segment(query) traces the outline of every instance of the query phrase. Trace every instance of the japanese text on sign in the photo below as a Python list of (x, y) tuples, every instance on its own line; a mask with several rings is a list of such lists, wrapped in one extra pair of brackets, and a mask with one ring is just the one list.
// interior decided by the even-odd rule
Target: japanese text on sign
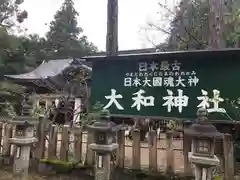
[(181, 64), (176, 61), (170, 64), (168, 61), (162, 61), (160, 64), (155, 62), (152, 62), (149, 64), (145, 62), (140, 62), (138, 66), (138, 72), (134, 72), (126, 73), (126, 77), (124, 79), (124, 86), (127, 87), (163, 87), (161, 86), (168, 87), (194, 87), (198, 84), (199, 80), (200, 79), (196, 76), (196, 72), (194, 71), (189, 72), (181, 71)]
[[(126, 73), (124, 79), (124, 87), (137, 87), (140, 89), (132, 93), (132, 104), (128, 107), (124, 107), (124, 103), (122, 103), (124, 98), (122, 94), (118, 94), (115, 89), (111, 89), (111, 94), (104, 97), (109, 102), (103, 107), (106, 109), (115, 106), (118, 110), (122, 111), (129, 108), (134, 108), (138, 111), (140, 111), (145, 107), (154, 107), (156, 103), (158, 101), (162, 101), (161, 106), (166, 109), (169, 114), (174, 108), (177, 112), (182, 113), (189, 105), (190, 100), (194, 99), (200, 102), (199, 103), (196, 108), (200, 108), (202, 107), (207, 109), (209, 113), (215, 112), (226, 113), (225, 109), (220, 107), (220, 104), (225, 100), (220, 97), (220, 91), (215, 89), (212, 90), (212, 98), (208, 96), (209, 93), (203, 89), (199, 92), (199, 96), (195, 97), (191, 97), (187, 94), (184, 93), (184, 88), (193, 88), (197, 86), (200, 81), (195, 71), (184, 71), (181, 65), (183, 65), (177, 61), (170, 62), (168, 61), (162, 61), (159, 63), (153, 62), (149, 63), (145, 62), (140, 62), (138, 65), (138, 71)], [(166, 91), (166, 94), (161, 94), (161, 97), (151, 96), (153, 95), (147, 95), (146, 88), (141, 87), (147, 87), (151, 88), (158, 87), (164, 87)]]
[[(179, 113), (182, 113), (183, 109), (184, 108), (188, 106), (190, 97), (184, 93), (182, 89), (177, 89), (176, 95), (172, 90), (167, 89), (167, 95), (161, 98), (164, 102), (162, 106), (167, 108), (167, 112), (171, 112), (173, 108), (177, 108)], [(225, 100), (220, 96), (220, 91), (215, 89), (211, 92), (213, 92), (213, 96), (212, 98), (208, 97), (208, 92), (202, 89), (201, 91), (201, 95), (196, 98), (200, 101), (198, 107), (196, 108), (200, 108), (202, 107), (207, 109), (209, 113), (216, 112), (226, 113), (225, 109), (220, 107), (219, 104)], [(146, 92), (146, 91), (141, 89), (132, 94), (132, 98), (133, 104), (132, 102), (131, 108), (136, 108), (137, 111), (140, 111), (142, 108), (147, 107), (154, 107), (156, 99), (154, 96), (145, 96)], [(104, 109), (107, 109), (114, 105), (118, 110), (124, 110), (124, 106), (119, 103), (119, 100), (124, 98), (121, 94), (117, 94), (117, 92), (115, 89), (111, 89), (111, 94), (104, 97), (108, 100), (108, 102), (104, 107)]]

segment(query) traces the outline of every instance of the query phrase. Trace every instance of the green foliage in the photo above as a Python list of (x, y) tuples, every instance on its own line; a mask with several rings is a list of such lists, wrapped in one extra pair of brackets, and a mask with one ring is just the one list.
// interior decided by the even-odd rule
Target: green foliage
[[(50, 23), (50, 30), (47, 34), (47, 38), (40, 38), (38, 35), (34, 34), (27, 36), (16, 36), (10, 31), (13, 29), (18, 29), (17, 25), (27, 18), (28, 15), (26, 11), (20, 9), (20, 6), (23, 2), (23, 0), (1, 0), (0, 3), (0, 80), (1, 82), (6, 74), (19, 74), (31, 71), (37, 67), (42, 61), (48, 59), (72, 57), (79, 57), (89, 52), (97, 51), (96, 47), (92, 43), (88, 41), (86, 36), (80, 36), (82, 29), (77, 26), (77, 19), (78, 13), (74, 8), (72, 0), (65, 0), (60, 10), (55, 14), (55, 20)], [(2, 104), (0, 107), (2, 114), (13, 114), (10, 113), (12, 106), (17, 110), (16, 106), (20, 104), (22, 97), (23, 91), (20, 93), (15, 93), (24, 88), (7, 83), (3, 83), (4, 88), (0, 81), (0, 92), (3, 102), (12, 102), (6, 106)], [(41, 110), (35, 108), (33, 115), (38, 117)]]
[(225, 33), (226, 43), (227, 47), (236, 47), (236, 44), (240, 44), (240, 10), (240, 4), (236, 4), (238, 3), (235, 1), (234, 2), (236, 3), (232, 4), (235, 6), (235, 4), (237, 8), (227, 6), (228, 9), (230, 13), (227, 13), (225, 17), (225, 26), (229, 28), (226, 28)]
[(81, 164), (68, 161), (68, 162), (57, 160), (41, 159), (40, 158), (40, 163), (41, 163), (51, 166), (53, 170), (57, 171), (55, 172), (63, 173), (67, 173), (74, 169), (80, 169), (78, 170), (83, 169), (81, 170), (87, 169), (92, 167)]
[(44, 107), (37, 105), (39, 104), (34, 104), (31, 115), (35, 118), (38, 119), (40, 118), (38, 117), (44, 117), (47, 111)]
[(182, 130), (178, 128), (181, 128), (182, 122), (179, 120), (175, 120), (177, 119), (173, 120), (169, 120), (167, 123), (167, 126), (168, 130), (175, 131), (175, 132), (180, 130)]
[(40, 43), (35, 41), (35, 40), (30, 37), (17, 37), (13, 35), (10, 35), (6, 29), (7, 28), (0, 28), (0, 69), (1, 75), (0, 73), (0, 78), (3, 78), (3, 75), (8, 74), (17, 74), (29, 71), (29, 67), (36, 67), (36, 58), (40, 58), (44, 57), (37, 54), (41, 49), (36, 44), (40, 45)]
[(98, 113), (102, 110), (102, 109), (104, 105), (102, 104), (98, 101), (99, 102), (94, 103), (96, 104), (92, 107), (92, 112), (95, 113), (93, 112)]
[(223, 180), (223, 177), (218, 175), (217, 175), (213, 177), (213, 180)]
[(95, 46), (87, 40), (86, 36), (79, 37), (80, 35), (83, 31), (81, 27), (79, 27), (77, 22), (78, 12), (75, 10), (73, 1), (71, 0), (64, 0), (64, 1), (59, 11), (57, 11), (54, 17), (54, 19), (50, 24), (50, 30), (47, 34), (47, 39), (49, 44), (50, 50), (50, 56), (57, 57), (61, 56), (62, 57), (74, 57), (78, 56), (78, 57), (84, 54), (97, 50)]
[(22, 93), (23, 95), (24, 88), (20, 86), (5, 82), (0, 82), (0, 112), (2, 116), (8, 116), (12, 117), (16, 116), (17, 113), (18, 115), (19, 109), (19, 105), (21, 102), (23, 98)]
[[(18, 37), (10, 33), (11, 27), (17, 28), (15, 21), (21, 22), (27, 18), (27, 12), (21, 11), (19, 7), (23, 2), (23, 0), (1, 0), (0, 3), (0, 76), (3, 80), (3, 75), (8, 74), (18, 74), (30, 71), (37, 67), (42, 60), (49, 59), (59, 58), (74, 57), (79, 57), (86, 53), (97, 51), (96, 47), (92, 43), (88, 41), (86, 36), (79, 36), (83, 29), (77, 26), (77, 20), (78, 12), (74, 8), (72, 0), (65, 0), (60, 10), (55, 14), (55, 20), (51, 22), (50, 26), (50, 30), (47, 34), (47, 38), (40, 38), (38, 35), (34, 34), (27, 36), (22, 36)], [(17, 19), (13, 18), (17, 17)]]
[(50, 23), (50, 30), (47, 35), (48, 40), (52, 42), (52, 47), (59, 51), (63, 50), (62, 48), (66, 47), (66, 45), (63, 41), (70, 43), (69, 45), (73, 45), (74, 42), (75, 44), (78, 37), (78, 36), (82, 30), (81, 28), (77, 27), (77, 18), (78, 14), (74, 7), (74, 4), (72, 0), (65, 0), (61, 8), (54, 16), (55, 20)]
[[(95, 46), (90, 42), (88, 41), (86, 36), (79, 37), (80, 33), (83, 32), (81, 28), (77, 26), (77, 20), (78, 12), (74, 8), (72, 0), (65, 0), (60, 10), (55, 14), (55, 20), (51, 22), (50, 26), (50, 30), (47, 34), (47, 38), (41, 38), (35, 34), (27, 36), (22, 36), (18, 37), (10, 33), (11, 27), (17, 28), (15, 21), (21, 22), (27, 18), (27, 11), (21, 11), (19, 7), (23, 2), (23, 0), (2, 0), (0, 3), (0, 73), (0, 78), (3, 78), (3, 75), (8, 74), (18, 74), (32, 70), (39, 65), (39, 62), (46, 59), (62, 58), (71, 57), (79, 57), (85, 53), (91, 52), (97, 50)], [(17, 17), (17, 19), (13, 18)]]
[(81, 115), (81, 121), (83, 124), (84, 125), (88, 123), (92, 120), (98, 120), (100, 118), (101, 112), (103, 108), (104, 105), (99, 102), (96, 102), (92, 107), (90, 111), (90, 112), (85, 113)]
[(26, 37), (20, 37), (18, 38), (21, 44), (21, 53), (24, 54), (26, 66), (29, 68), (30, 67), (36, 67), (41, 61), (46, 59), (47, 57), (47, 42), (45, 38), (40, 38), (37, 34), (33, 34)]
[(232, 114), (232, 117), (229, 116), (230, 121), (231, 120), (234, 120), (239, 121), (240, 117), (240, 98), (234, 99), (236, 100), (231, 100), (228, 98), (225, 99), (227, 106), (228, 109), (226, 110)]
[(167, 124), (167, 128), (170, 130), (176, 130), (177, 128), (177, 121), (175, 120), (169, 120)]
[(7, 101), (6, 102), (5, 106), (5, 110), (7, 114), (7, 115), (13, 118), (17, 116), (15, 115), (17, 115), (13, 105), (11, 102)]

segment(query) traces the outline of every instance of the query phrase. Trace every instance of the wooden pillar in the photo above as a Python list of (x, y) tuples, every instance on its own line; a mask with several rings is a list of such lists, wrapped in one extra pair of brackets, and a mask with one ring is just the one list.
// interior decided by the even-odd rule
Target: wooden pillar
[(123, 168), (124, 168), (125, 152), (125, 129), (121, 129), (116, 133), (118, 133), (118, 137), (117, 142), (119, 146), (117, 150), (117, 163), (118, 167)]
[(45, 132), (44, 128), (45, 129), (44, 119), (40, 117), (39, 120), (39, 122), (37, 126), (37, 136), (38, 142), (36, 148), (36, 157), (37, 159), (41, 159), (44, 158), (45, 150), (45, 145), (46, 139)]
[(66, 161), (68, 160), (68, 156), (69, 142), (69, 125), (64, 125), (63, 127), (62, 134), (62, 138), (60, 152), (60, 160), (62, 161)]
[(135, 169), (140, 169), (140, 161), (141, 157), (140, 146), (140, 130), (138, 129), (134, 129), (132, 134), (133, 138), (132, 149), (132, 168)]
[(117, 55), (118, 51), (118, 0), (108, 0), (107, 11), (107, 28), (106, 45), (106, 50), (107, 56), (112, 56)]
[(191, 176), (192, 174), (192, 170), (191, 165), (188, 158), (188, 152), (191, 152), (191, 137), (185, 134), (183, 136), (183, 148), (184, 164), (184, 174), (187, 176)]
[(95, 151), (94, 153), (90, 147), (89, 149), (89, 145), (93, 143), (94, 143), (94, 133), (90, 130), (88, 130), (87, 137), (87, 149), (85, 161), (85, 164), (90, 165), (94, 165), (95, 159)]
[[(27, 180), (28, 178), (28, 171), (29, 167), (30, 157), (31, 148), (32, 144), (37, 142), (37, 140), (34, 136), (34, 125), (33, 125), (29, 127), (24, 127), (24, 131), (22, 128), (23, 127), (22, 124), (18, 124), (16, 125), (21, 127), (20, 128), (16, 128), (16, 134), (18, 134), (19, 135), (15, 137), (10, 139), (10, 143), (14, 144), (17, 146), (16, 150), (18, 151), (17, 152), (14, 157), (13, 170), (13, 179), (16, 180)], [(22, 141), (22, 139), (25, 139), (25, 141)], [(21, 136), (23, 137), (18, 137)]]
[(224, 152), (224, 179), (227, 180), (233, 180), (234, 178), (234, 153), (232, 137), (230, 134), (224, 134), (223, 144)]
[(166, 152), (167, 162), (166, 173), (170, 174), (174, 172), (174, 159), (173, 144), (172, 145), (173, 141), (173, 133), (174, 132), (170, 131), (166, 133), (166, 141), (167, 145)]
[(56, 125), (52, 125), (50, 128), (49, 135), (48, 153), (48, 159), (52, 159), (50, 160), (56, 159), (57, 147), (57, 141), (58, 127)]
[(10, 165), (10, 160), (11, 146), (9, 142), (9, 138), (13, 137), (12, 136), (12, 124), (7, 124), (6, 122), (4, 130), (3, 145), (3, 153), (2, 151), (3, 159), (3, 163), (8, 165), (9, 163)]
[[(2, 123), (0, 123), (0, 146), (2, 141), (2, 140), (4, 136), (3, 137), (3, 133), (4, 129), (3, 131), (4, 127), (4, 124)], [(3, 149), (1, 145), (0, 147), (0, 152), (2, 152), (2, 148)]]
[(75, 126), (76, 129), (74, 133), (74, 150), (75, 160), (78, 162), (82, 162), (82, 128), (79, 126)]
[(157, 135), (156, 131), (153, 131), (153, 130), (149, 132), (149, 137), (148, 141), (149, 147), (149, 171), (156, 172), (157, 172), (158, 168), (157, 161)]

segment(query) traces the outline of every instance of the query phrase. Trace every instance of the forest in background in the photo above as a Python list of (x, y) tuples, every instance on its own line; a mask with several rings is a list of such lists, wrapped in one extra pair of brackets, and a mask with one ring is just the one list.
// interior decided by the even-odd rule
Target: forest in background
[[(170, 6), (159, 1), (158, 5), (159, 7), (159, 21), (148, 21), (146, 27), (143, 29), (147, 32), (150, 31), (154, 31), (167, 34), (167, 40), (163, 43), (158, 43), (149, 37), (146, 38), (155, 47), (160, 51), (193, 50), (207, 49), (209, 40), (211, 34), (209, 28), (209, 24), (212, 13), (210, 10), (209, 0), (181, 0), (179, 4), (173, 8)], [(224, 0), (222, 11), (223, 16), (222, 21), (223, 26), (221, 38), (223, 39), (225, 48), (235, 48), (240, 47), (240, 0)], [(169, 22), (170, 26), (166, 26)], [(218, 27), (215, 28), (218, 30)]]
[(0, 3), (0, 82), (0, 102), (2, 103), (1, 110), (12, 111), (12, 106), (20, 103), (25, 88), (12, 84), (9, 82), (4, 81), (4, 75), (11, 74), (13, 75), (32, 71), (34, 69), (44, 60), (64, 58), (69, 58), (80, 57), (90, 53), (98, 52), (98, 48), (83, 35), (83, 29), (78, 25), (77, 18), (79, 14), (75, 8), (73, 0), (65, 0), (58, 11), (56, 12), (52, 21), (50, 22), (49, 29), (45, 37), (40, 37), (36, 34), (31, 34), (27, 36), (18, 36), (14, 33), (16, 30), (21, 31), (25, 31), (21, 27), (21, 23), (28, 18), (28, 12), (20, 8), (20, 7), (24, 0), (1, 0)]
[[(24, 0), (0, 0), (0, 80), (3, 80), (3, 75), (8, 74), (18, 74), (31, 71), (39, 65), (43, 60), (65, 58), (80, 57), (91, 53), (98, 52), (98, 48), (83, 35), (83, 30), (76, 20), (79, 14), (75, 8), (73, 0), (65, 0), (59, 10), (55, 13), (54, 17), (49, 26), (49, 30), (44, 37), (40, 37), (36, 34), (31, 34), (27, 36), (17, 36), (13, 33), (13, 29), (24, 31), (19, 25), (27, 19), (28, 15), (27, 11), (21, 9), (20, 7)], [(197, 49), (205, 49), (208, 47), (209, 31), (209, 5), (208, 0), (181, 0), (179, 4), (174, 9), (164, 4), (158, 3), (159, 11), (165, 13), (158, 13), (160, 17), (160, 22), (147, 22), (146, 30), (149, 31), (153, 30), (165, 33), (169, 36), (164, 43), (153, 44), (154, 47), (160, 51), (190, 50)], [(229, 0), (224, 2), (224, 23), (223, 37), (226, 48), (236, 47), (240, 47), (240, 0)], [(1, 81), (0, 86), (0, 92), (1, 98), (11, 101), (18, 98), (15, 97), (22, 94), (22, 89), (15, 85)], [(166, 29), (167, 20), (171, 26)]]
[(97, 49), (92, 43), (88, 41), (87, 37), (83, 35), (83, 29), (78, 25), (77, 18), (79, 15), (74, 6), (74, 2), (71, 0), (65, 0), (59, 10), (55, 13), (54, 17), (49, 26), (49, 31), (47, 32), (45, 37), (40, 37), (36, 34), (31, 34), (27, 36), (17, 36), (11, 32), (14, 28), (19, 30), (19, 26), (28, 16), (27, 11), (20, 9), (20, 6), (23, 2), (23, 0), (1, 0), (0, 3), (0, 66), (1, 78), (5, 74), (17, 74), (28, 71), (36, 67), (42, 60), (62, 58), (79, 57), (86, 54), (97, 51)]

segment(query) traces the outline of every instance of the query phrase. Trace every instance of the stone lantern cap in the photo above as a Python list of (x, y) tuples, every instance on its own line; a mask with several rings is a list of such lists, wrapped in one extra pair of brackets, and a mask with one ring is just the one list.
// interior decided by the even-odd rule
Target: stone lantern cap
[(29, 120), (29, 119), (26, 118), (28, 117), (20, 116), (18, 117), (12, 119), (14, 120), (8, 121), (8, 122), (14, 125), (18, 125), (28, 127), (34, 126), (39, 123), (37, 122), (39, 121), (33, 121), (33, 119)]
[(222, 133), (219, 132), (214, 125), (208, 122), (199, 122), (194, 124), (193, 124), (188, 128), (184, 130), (184, 133), (190, 136), (197, 137), (203, 137), (216, 138), (220, 138), (222, 137)]
[(102, 120), (109, 120), (110, 116), (110, 111), (106, 109), (103, 109), (100, 114), (101, 121)]
[(105, 132), (116, 132), (119, 128), (119, 126), (118, 126), (114, 123), (110, 121), (98, 121), (94, 122), (92, 125), (88, 125), (87, 128), (89, 128), (91, 130)]
[(219, 132), (213, 124), (209, 122), (207, 116), (208, 116), (208, 112), (207, 109), (203, 108), (199, 108), (197, 112), (197, 122), (191, 125), (186, 129), (184, 131), (185, 134), (191, 136), (195, 137), (218, 138), (222, 138), (222, 133)]
[(110, 116), (110, 112), (107, 110), (105, 109), (101, 111), (100, 116), (100, 120), (96, 121), (92, 124), (91, 125), (87, 125), (87, 129), (88, 128), (91, 130), (103, 132), (114, 132), (118, 131), (119, 128), (120, 130), (120, 126), (118, 126), (113, 122), (109, 120)]
[(27, 122), (31, 124), (36, 124), (38, 122), (36, 118), (30, 116), (26, 116), (22, 115), (21, 116), (17, 116), (12, 119), (13, 124), (15, 121), (16, 123), (19, 122), (19, 123), (23, 122)]

